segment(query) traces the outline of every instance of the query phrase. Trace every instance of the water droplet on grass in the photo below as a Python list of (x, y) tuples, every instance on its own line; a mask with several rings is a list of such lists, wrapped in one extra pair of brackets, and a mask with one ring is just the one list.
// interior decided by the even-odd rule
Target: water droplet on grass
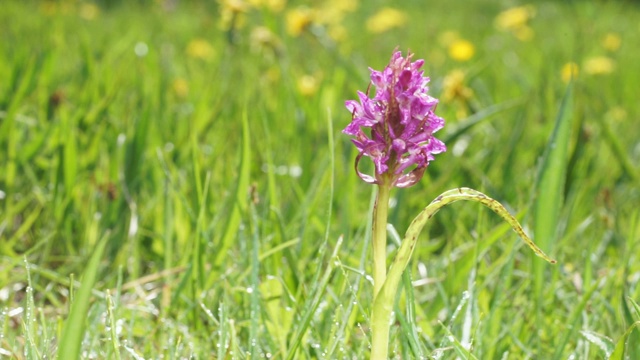
[(147, 55), (149, 50), (149, 48), (147, 44), (143, 42), (139, 42), (135, 44), (134, 50), (135, 54), (139, 57), (143, 57)]
[(296, 178), (300, 177), (303, 171), (301, 167), (297, 165), (294, 165), (289, 167), (289, 175), (294, 178)]

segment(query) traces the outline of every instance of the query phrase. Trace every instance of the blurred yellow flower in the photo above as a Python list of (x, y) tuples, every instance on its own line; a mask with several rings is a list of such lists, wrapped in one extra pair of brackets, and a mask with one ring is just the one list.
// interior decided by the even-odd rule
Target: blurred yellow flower
[(290, 35), (294, 36), (298, 36), (313, 23), (314, 17), (314, 11), (306, 7), (300, 7), (288, 11), (286, 17), (286, 25), (287, 31)]
[(310, 97), (316, 94), (319, 86), (319, 82), (317, 78), (311, 75), (304, 75), (298, 79), (297, 84), (298, 91), (304, 96)]
[(534, 36), (534, 31), (528, 24), (529, 20), (535, 16), (536, 10), (532, 5), (525, 5), (505, 10), (496, 16), (494, 24), (498, 30), (511, 32), (515, 37), (521, 41), (526, 41), (531, 40)]
[(465, 83), (465, 73), (461, 70), (457, 69), (452, 71), (446, 75), (443, 81), (443, 94), (442, 98), (444, 102), (450, 102), (454, 100), (457, 100), (465, 102), (470, 99), (473, 95), (473, 90), (467, 87)]
[(522, 6), (511, 8), (504, 11), (497, 15), (495, 19), (495, 26), (499, 29), (505, 31), (512, 31), (517, 29), (523, 26), (526, 26), (528, 21), (535, 16), (535, 8), (531, 4)]
[(286, 4), (286, 0), (248, 0), (249, 4), (256, 8), (264, 6), (266, 8), (275, 13), (280, 13), (284, 8)]
[(328, 6), (339, 10), (343, 12), (351, 12), (355, 11), (358, 7), (358, 0), (329, 0)]
[(615, 63), (613, 59), (605, 56), (598, 56), (586, 60), (583, 66), (585, 73), (593, 75), (601, 75), (608, 74), (613, 72), (615, 67)]
[(619, 35), (615, 33), (611, 32), (606, 34), (602, 41), (602, 46), (607, 50), (613, 52), (618, 50), (621, 44), (621, 39)]
[(366, 27), (369, 32), (376, 34), (382, 33), (387, 31), (393, 28), (397, 28), (402, 26), (407, 23), (407, 15), (403, 12), (399, 10), (393, 8), (385, 7), (380, 10), (375, 14), (367, 20)]
[(215, 55), (214, 49), (210, 43), (203, 39), (198, 38), (191, 40), (187, 46), (186, 51), (187, 55), (194, 58), (205, 60), (212, 60)]
[(451, 58), (457, 61), (463, 62), (469, 60), (473, 57), (475, 53), (475, 49), (474, 45), (470, 42), (466, 40), (462, 39), (458, 39), (453, 42), (449, 47), (448, 51)]
[(346, 13), (352, 12), (357, 9), (358, 4), (356, 0), (328, 0), (324, 2), (324, 6), (318, 10), (318, 21), (322, 23), (329, 24), (337, 24), (342, 23)]
[(188, 94), (189, 90), (189, 88), (188, 84), (186, 80), (181, 78), (178, 78), (173, 81), (172, 86), (173, 91), (175, 95), (179, 98), (186, 98)]
[(576, 78), (579, 72), (579, 70), (578, 65), (574, 62), (568, 62), (562, 67), (561, 72), (561, 78), (563, 82), (567, 83), (572, 80)]
[(265, 0), (265, 4), (267, 8), (276, 13), (280, 13), (284, 8), (286, 4), (286, 0)]
[(87, 20), (92, 20), (97, 17), (99, 13), (99, 9), (95, 4), (91, 3), (82, 3), (79, 8), (78, 12), (80, 16), (81, 17)]
[(358, 0), (327, 0), (323, 2), (323, 6), (317, 9), (314, 15), (314, 23), (324, 26), (326, 31), (330, 38), (337, 42), (343, 42), (348, 39), (348, 33), (347, 29), (344, 25), (349, 22), (344, 20), (349, 12), (352, 12), (358, 8)]
[(247, 12), (250, 7), (250, 3), (248, 3), (242, 0), (219, 0), (219, 2), (221, 6), (223, 12), (240, 13)]
[(228, 30), (234, 28), (239, 28), (243, 23), (243, 17), (240, 17), (249, 10), (252, 5), (242, 0), (218, 0), (220, 7), (220, 24), (223, 30)]

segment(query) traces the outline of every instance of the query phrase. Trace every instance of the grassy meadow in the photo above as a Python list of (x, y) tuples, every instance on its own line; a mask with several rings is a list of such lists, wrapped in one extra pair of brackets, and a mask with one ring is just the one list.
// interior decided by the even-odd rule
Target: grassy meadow
[(424, 229), (399, 291), (391, 331), (390, 355), (397, 359), (640, 359), (640, 107), (639, 102), (640, 4), (630, 1), (519, 2), (515, 1), (388, 2), (347, 0), (299, 1), (4, 1), (0, 5), (0, 359), (367, 359), (370, 351), (371, 267), (371, 212), (374, 187), (359, 180), (353, 166), (357, 151), (342, 130), (352, 118), (344, 103), (369, 87), (369, 66), (381, 71), (396, 48), (425, 60), (425, 73), (431, 77), (430, 94), (440, 99), (436, 113), (447, 121), (444, 129), (436, 134), (449, 148), (435, 159), (418, 185), (391, 193), (389, 263), (411, 220), (441, 192), (458, 187), (472, 187), (503, 203), (544, 251), (559, 262), (553, 266), (536, 257), (497, 215), (476, 203), (457, 203), (440, 211)]

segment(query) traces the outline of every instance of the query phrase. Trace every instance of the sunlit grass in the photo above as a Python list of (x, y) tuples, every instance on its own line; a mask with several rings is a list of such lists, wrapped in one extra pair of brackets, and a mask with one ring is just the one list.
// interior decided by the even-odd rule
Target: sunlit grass
[[(50, 358), (75, 341), (65, 326), (85, 320), (86, 330), (79, 350), (83, 358), (276, 358), (368, 358), (371, 294), (370, 213), (372, 190), (353, 173), (355, 150), (340, 130), (352, 119), (342, 103), (367, 86), (367, 66), (381, 69), (396, 46), (425, 59), (433, 94), (442, 100), (436, 112), (448, 122), (440, 135), (450, 149), (432, 162), (422, 183), (392, 195), (389, 221), (402, 235), (415, 215), (440, 192), (462, 186), (475, 188), (505, 204), (558, 265), (534, 270), (537, 257), (522, 249), (519, 240), (498, 217), (476, 206), (453, 206), (440, 211), (422, 233), (398, 300), (389, 350), (401, 358), (442, 354), (442, 358), (464, 357), (464, 346), (478, 359), (606, 358), (633, 323), (640, 320), (640, 211), (640, 147), (637, 137), (639, 110), (637, 92), (640, 9), (634, 4), (577, 2), (572, 4), (530, 3), (508, 15), (505, 3), (485, 1), (394, 5), (393, 13), (381, 5), (344, 1), (311, 4), (250, 1), (236, 8), (186, 1), (149, 4), (15, 1), (0, 6), (0, 346), (0, 355), (27, 359)], [(539, 188), (542, 165), (570, 77), (574, 76), (566, 161), (554, 176), (553, 189)], [(552, 214), (543, 206), (558, 207), (547, 231), (556, 238), (537, 239), (540, 217)], [(103, 238), (107, 240), (91, 292), (92, 256)], [(628, 335), (627, 355), (640, 354), (638, 329)], [(292, 25), (286, 21), (295, 10), (309, 16)], [(450, 52), (454, 42), (464, 41), (466, 51)], [(389, 251), (391, 257), (399, 246), (391, 241)], [(374, 21), (385, 16), (391, 25)]]

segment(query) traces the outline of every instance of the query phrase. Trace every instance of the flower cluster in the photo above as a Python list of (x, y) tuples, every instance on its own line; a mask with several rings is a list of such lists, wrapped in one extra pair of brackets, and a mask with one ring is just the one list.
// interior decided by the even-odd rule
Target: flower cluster
[[(362, 92), (358, 91), (359, 101), (349, 100), (344, 103), (352, 115), (352, 121), (342, 132), (354, 136), (352, 140), (359, 152), (355, 166), (358, 174), (365, 182), (390, 186), (405, 187), (413, 185), (421, 179), (430, 161), (434, 159), (433, 155), (446, 151), (445, 144), (432, 135), (444, 126), (444, 120), (433, 113), (439, 100), (428, 95), (428, 77), (424, 77), (421, 70), (424, 60), (411, 61), (412, 54), (408, 53), (407, 57), (403, 58), (401, 52), (396, 51), (391, 58), (389, 65), (381, 72), (371, 69), (371, 83), (377, 88), (373, 98)], [(375, 176), (366, 175), (359, 170), (358, 165), (363, 156), (371, 157), (375, 165)], [(371, 128), (369, 137), (362, 128)]]

